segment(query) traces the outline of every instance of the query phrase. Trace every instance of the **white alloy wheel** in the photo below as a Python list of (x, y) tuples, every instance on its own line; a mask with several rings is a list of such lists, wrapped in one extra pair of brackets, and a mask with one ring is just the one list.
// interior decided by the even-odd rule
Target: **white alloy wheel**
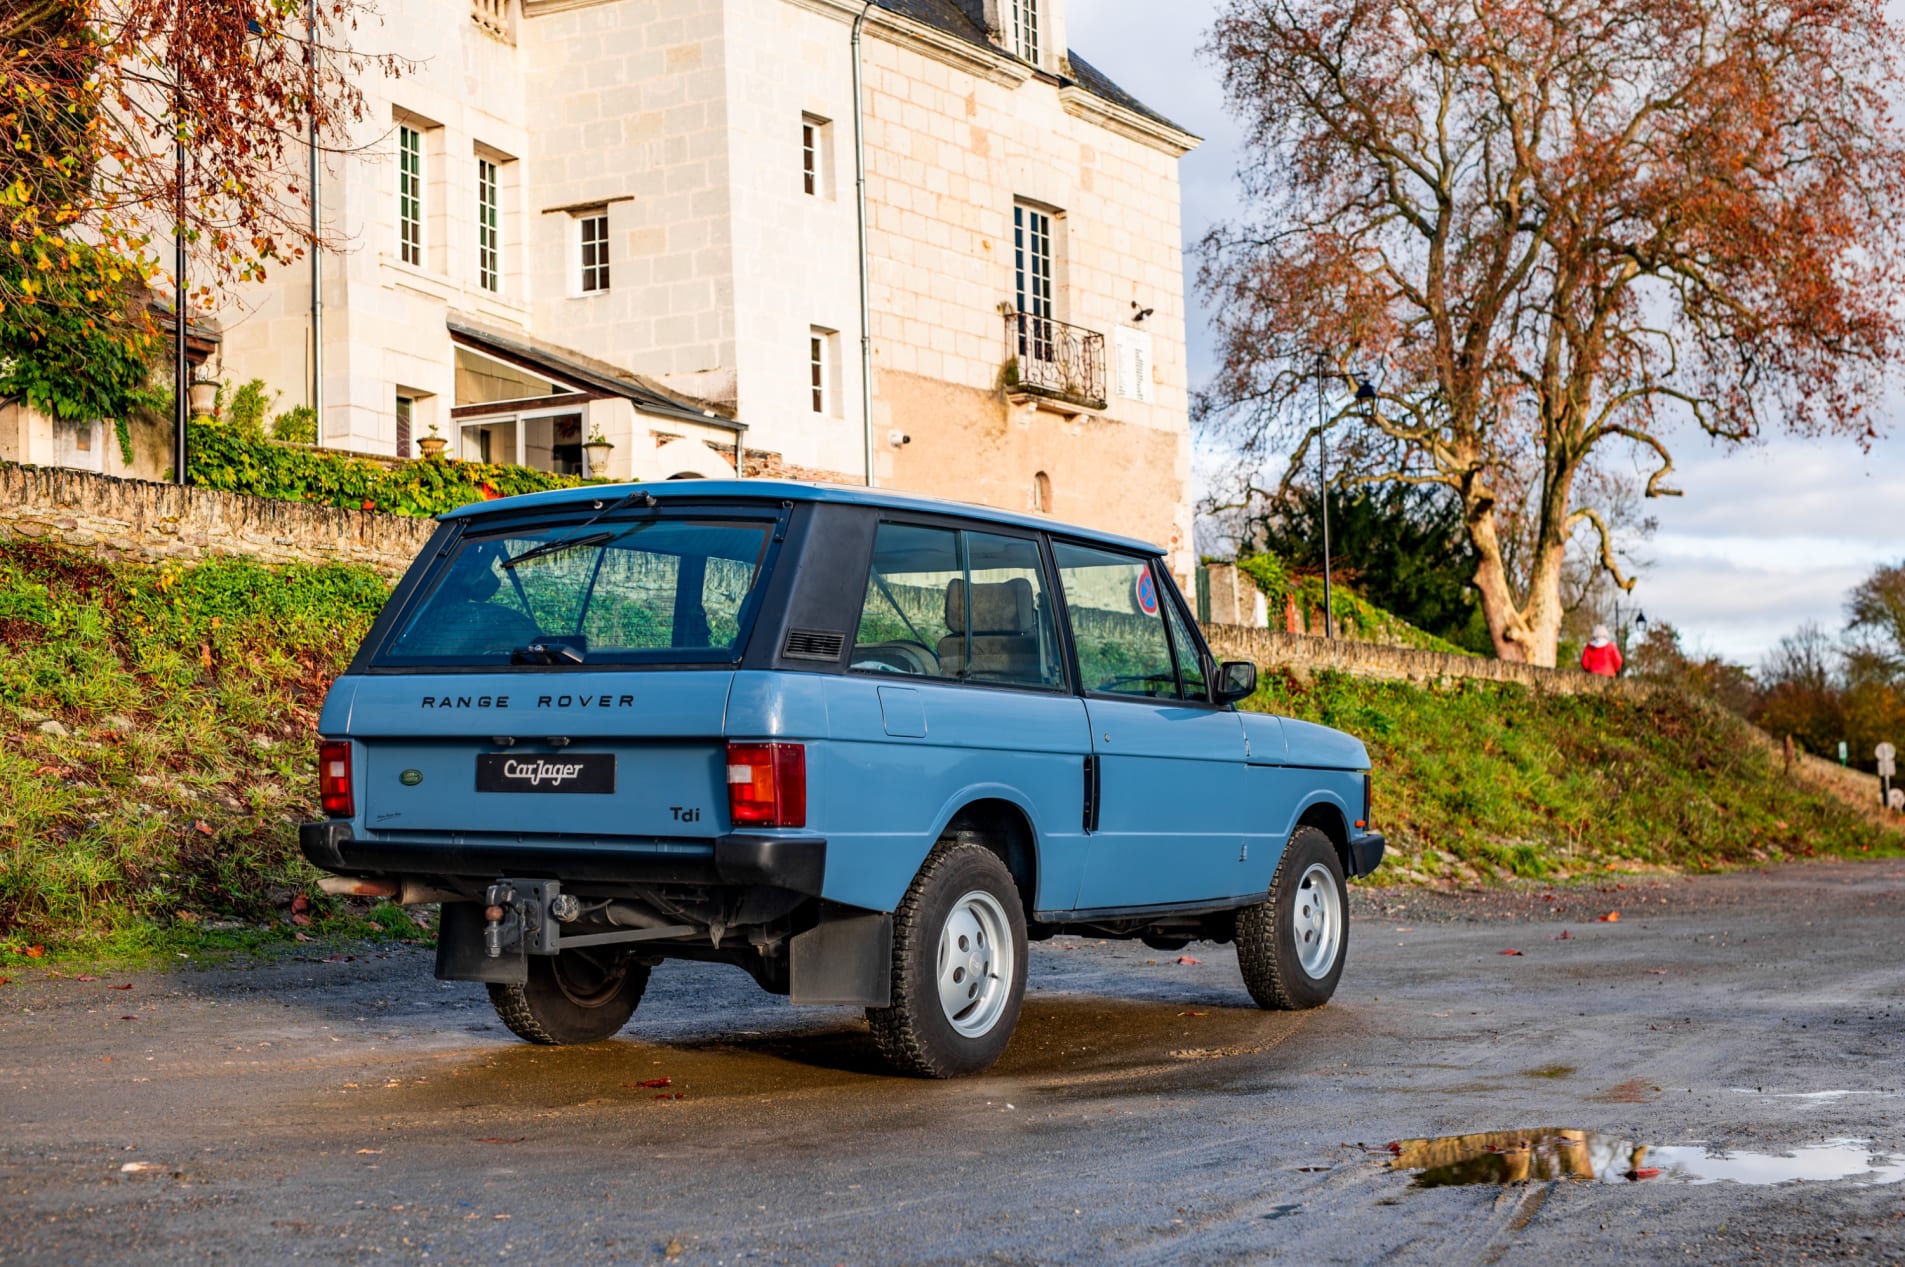
[(985, 890), (973, 890), (957, 899), (941, 928), (936, 963), (936, 977), (941, 1007), (948, 1022), (962, 1037), (977, 1038), (989, 1032), (997, 1023), (1010, 996), (1014, 964), (1014, 947), (1007, 915), (999, 900)]
[(1335, 962), (1343, 940), (1344, 918), (1339, 886), (1331, 872), (1322, 863), (1313, 863), (1301, 874), (1295, 896), (1296, 900), (1290, 930), (1297, 958), (1302, 969), (1310, 978), (1320, 980), (1328, 976)]

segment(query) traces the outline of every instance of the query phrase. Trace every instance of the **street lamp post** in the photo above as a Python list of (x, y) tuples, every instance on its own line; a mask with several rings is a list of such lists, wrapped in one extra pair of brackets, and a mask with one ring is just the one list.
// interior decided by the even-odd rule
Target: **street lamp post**
[(1325, 386), (1326, 354), (1319, 350), (1316, 355), (1317, 398), (1318, 404), (1319, 486), (1319, 500), (1321, 510), (1325, 612), (1325, 637), (1333, 640), (1333, 602), (1331, 578), (1331, 546), (1329, 524), (1326, 421), (1327, 408)]
[(184, 28), (185, 0), (179, 0), (172, 51), (175, 62), (173, 108), (175, 136), (175, 267), (174, 308), (175, 369), (174, 435), (175, 484), (186, 485), (188, 397), (188, 383), (186, 297), (187, 285), (185, 140), (184, 99)]

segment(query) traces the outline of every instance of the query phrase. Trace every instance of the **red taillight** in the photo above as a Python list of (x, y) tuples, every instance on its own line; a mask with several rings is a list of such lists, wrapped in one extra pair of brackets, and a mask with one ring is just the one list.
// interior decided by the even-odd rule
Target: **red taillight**
[(354, 801), (351, 772), (351, 744), (346, 741), (321, 741), (319, 747), (319, 796), (323, 812), (334, 817), (351, 817), (354, 813)]
[(734, 826), (775, 827), (804, 827), (806, 818), (806, 778), (804, 745), (783, 743), (730, 743), (727, 748), (727, 780), (731, 822)]

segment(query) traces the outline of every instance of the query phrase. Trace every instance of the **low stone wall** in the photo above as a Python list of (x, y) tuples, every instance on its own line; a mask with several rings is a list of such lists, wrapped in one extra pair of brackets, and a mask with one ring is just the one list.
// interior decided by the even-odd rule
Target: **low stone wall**
[(1252, 660), (1266, 673), (1286, 668), (1302, 676), (1322, 669), (1367, 678), (1430, 682), (1444, 678), (1506, 682), (1548, 692), (1566, 694), (1594, 692), (1643, 697), (1657, 688), (1636, 680), (1599, 677), (1573, 668), (1545, 668), (1525, 664), (1341, 639), (1330, 639), (1236, 625), (1206, 624), (1206, 636), (1218, 658)]
[(92, 549), (111, 559), (192, 560), (212, 555), (246, 555), (268, 563), (341, 561), (367, 565), (394, 576), (410, 564), (434, 530), (434, 520), (342, 509), (52, 468), (0, 464), (0, 537), (39, 540)]

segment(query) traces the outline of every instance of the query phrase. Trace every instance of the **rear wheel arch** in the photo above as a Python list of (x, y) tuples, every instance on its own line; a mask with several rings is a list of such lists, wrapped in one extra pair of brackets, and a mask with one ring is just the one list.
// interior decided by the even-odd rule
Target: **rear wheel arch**
[(1037, 836), (1029, 816), (1022, 806), (1002, 797), (984, 797), (967, 803), (950, 816), (937, 837), (938, 842), (974, 843), (984, 846), (1000, 858), (1012, 876), (1018, 890), (1022, 909), (1028, 917), (1036, 907), (1038, 873)]

